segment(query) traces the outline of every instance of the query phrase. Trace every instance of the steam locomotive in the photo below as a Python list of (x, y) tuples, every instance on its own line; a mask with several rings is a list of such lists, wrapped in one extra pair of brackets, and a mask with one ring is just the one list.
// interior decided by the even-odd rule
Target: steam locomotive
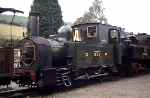
[(79, 80), (86, 79), (86, 80), (98, 77), (100, 78), (115, 74), (123, 76), (124, 75), (131, 75), (136, 73), (142, 70), (145, 70), (145, 68), (149, 68), (150, 52), (150, 46), (142, 44), (138, 41), (136, 37), (132, 36), (128, 37), (121, 37), (124, 32), (121, 27), (114, 26), (106, 24), (96, 23), (92, 23), (78, 24), (71, 27), (73, 28), (68, 28), (62, 27), (58, 34), (54, 35), (50, 35), (48, 39), (38, 36), (39, 30), (39, 20), (38, 16), (34, 15), (30, 17), (29, 29), (32, 34), (32, 37), (26, 38), (22, 41), (21, 54), (21, 67), (16, 69), (17, 83), (22, 86), (29, 85), (29, 86), (36, 85), (37, 87), (56, 86), (64, 85), (67, 86), (72, 86), (74, 81)]

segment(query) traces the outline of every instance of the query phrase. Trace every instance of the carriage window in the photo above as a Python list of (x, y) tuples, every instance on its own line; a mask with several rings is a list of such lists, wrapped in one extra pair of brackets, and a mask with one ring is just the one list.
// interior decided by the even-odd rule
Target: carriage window
[(73, 40), (74, 41), (82, 41), (81, 38), (81, 34), (79, 30), (80, 29), (74, 29)]
[(88, 26), (87, 29), (87, 37), (89, 38), (96, 37), (97, 33), (97, 29), (96, 26)]

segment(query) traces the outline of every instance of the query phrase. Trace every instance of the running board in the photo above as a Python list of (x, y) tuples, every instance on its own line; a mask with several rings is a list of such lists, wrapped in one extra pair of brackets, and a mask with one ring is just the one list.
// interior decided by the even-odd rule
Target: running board
[(108, 76), (110, 74), (108, 73), (104, 73), (102, 74), (90, 75), (87, 74), (85, 75), (80, 76), (73, 80), (75, 80), (88, 79), (90, 79), (103, 76)]

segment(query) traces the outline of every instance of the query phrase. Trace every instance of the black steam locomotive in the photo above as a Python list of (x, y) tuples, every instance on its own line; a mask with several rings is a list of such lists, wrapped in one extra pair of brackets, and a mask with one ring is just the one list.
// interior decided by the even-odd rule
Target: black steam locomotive
[(30, 16), (30, 21), (29, 25), (30, 29), (29, 29), (32, 34), (32, 38), (27, 38), (22, 41), (21, 54), (21, 67), (16, 69), (16, 74), (18, 81), (16, 82), (23, 86), (26, 85), (35, 85), (39, 87), (59, 85), (71, 86), (75, 80), (86, 79), (90, 79), (94, 78), (99, 77), (99, 78), (115, 74), (122, 75), (130, 75), (149, 67), (149, 63), (150, 57), (150, 49), (148, 45), (140, 44), (138, 40), (134, 36), (126, 37), (122, 37), (123, 30), (119, 27), (98, 23), (92, 23), (80, 24), (72, 26), (72, 31), (68, 30), (62, 30), (66, 28), (62, 28), (59, 33), (55, 35), (51, 35), (48, 39), (38, 36), (38, 27), (39, 29), (38, 21), (38, 17), (34, 16)]

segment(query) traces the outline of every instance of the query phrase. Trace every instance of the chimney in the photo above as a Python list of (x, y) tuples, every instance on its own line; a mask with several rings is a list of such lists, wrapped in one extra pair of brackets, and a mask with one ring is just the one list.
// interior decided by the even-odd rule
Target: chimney
[(31, 33), (31, 36), (37, 36), (35, 37), (39, 36), (39, 15), (40, 14), (36, 13), (33, 12), (29, 14), (29, 19), (28, 32)]

